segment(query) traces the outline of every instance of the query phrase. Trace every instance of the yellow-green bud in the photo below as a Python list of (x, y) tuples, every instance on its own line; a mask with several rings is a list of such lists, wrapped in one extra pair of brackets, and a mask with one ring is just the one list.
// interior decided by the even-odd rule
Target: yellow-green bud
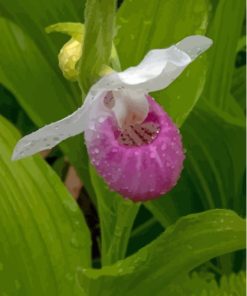
[(55, 32), (59, 32), (64, 33), (71, 36), (71, 39), (66, 43), (64, 45), (61, 49), (58, 56), (59, 66), (64, 76), (69, 80), (77, 80), (79, 74), (78, 63), (81, 57), (82, 53), (82, 49), (84, 34), (84, 25), (80, 23), (57, 23), (46, 28), (46, 33)]
[[(45, 29), (47, 33), (56, 32), (63, 33), (71, 36), (71, 39), (66, 43), (64, 45), (61, 49), (58, 55), (59, 66), (65, 78), (73, 81), (77, 80), (79, 73), (79, 61), (82, 55), (85, 30), (84, 24), (80, 23), (57, 23), (49, 26)], [(121, 67), (118, 58), (117, 52), (114, 45), (113, 43), (110, 61), (110, 65), (116, 70), (121, 72)], [(109, 65), (103, 65), (98, 77), (102, 77), (112, 72), (113, 70)]]
[(82, 54), (82, 46), (81, 42), (76, 39), (72, 38), (68, 41), (68, 42), (64, 44), (59, 53), (58, 58), (59, 62), (59, 66), (65, 77), (66, 78), (70, 80), (76, 80), (79, 74), (79, 70), (77, 66), (78, 61), (79, 61)]

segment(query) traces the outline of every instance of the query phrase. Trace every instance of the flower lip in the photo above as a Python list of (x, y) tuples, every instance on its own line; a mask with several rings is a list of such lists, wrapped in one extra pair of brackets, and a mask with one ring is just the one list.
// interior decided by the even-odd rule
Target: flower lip
[(85, 138), (86, 144), (91, 161), (96, 168), (98, 172), (105, 180), (111, 189), (120, 193), (121, 195), (134, 201), (143, 201), (157, 198), (161, 195), (169, 191), (176, 183), (180, 175), (182, 169), (184, 157), (183, 148), (179, 131), (167, 114), (163, 110), (150, 96), (148, 99), (150, 110), (148, 116), (145, 120), (145, 123), (159, 123), (160, 129), (153, 141), (139, 145), (137, 143), (128, 145), (119, 141), (119, 130), (115, 118), (109, 117), (102, 122), (98, 122), (95, 129), (85, 131)]

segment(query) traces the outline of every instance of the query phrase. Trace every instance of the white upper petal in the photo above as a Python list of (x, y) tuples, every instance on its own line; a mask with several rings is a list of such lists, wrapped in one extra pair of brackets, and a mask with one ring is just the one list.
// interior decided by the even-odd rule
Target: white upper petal
[(176, 47), (185, 53), (189, 55), (193, 62), (193, 60), (194, 60), (201, 54), (205, 51), (211, 46), (213, 42), (210, 38), (203, 36), (197, 35), (193, 35), (195, 36), (190, 36), (185, 38), (176, 44)]
[(138, 66), (129, 68), (122, 72), (118, 73), (119, 78), (125, 87), (140, 89), (142, 89), (147, 92), (150, 91), (156, 91), (165, 88), (172, 83), (191, 62), (198, 56), (210, 47), (212, 43), (211, 39), (203, 36), (191, 36), (184, 39), (177, 44), (165, 49), (161, 49), (151, 50), (144, 58)]
[[(184, 69), (188, 65), (199, 55), (209, 48), (212, 44), (212, 40), (203, 36), (191, 36), (184, 39), (178, 43), (166, 49), (160, 49), (152, 50), (147, 54), (139, 65), (129, 68), (122, 72), (114, 72), (102, 78), (92, 86), (82, 106), (76, 111), (69, 116), (57, 122), (50, 124), (23, 138), (16, 145), (12, 158), (17, 159), (33, 154), (44, 149), (51, 148), (63, 140), (67, 138), (83, 132), (92, 125), (94, 121), (108, 116), (113, 111), (118, 121), (119, 125), (131, 122), (135, 117), (137, 121), (144, 119), (148, 111), (148, 104), (145, 96), (148, 92), (162, 89), (166, 87), (181, 74)], [(112, 111), (105, 106), (103, 100), (108, 91), (114, 92), (115, 106)]]

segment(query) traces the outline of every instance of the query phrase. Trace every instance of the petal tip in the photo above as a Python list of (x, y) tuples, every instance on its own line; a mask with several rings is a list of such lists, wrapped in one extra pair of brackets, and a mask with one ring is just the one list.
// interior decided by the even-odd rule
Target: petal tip
[(16, 148), (13, 152), (12, 157), (11, 155), (11, 160), (14, 161), (16, 161), (20, 159), (21, 157), (19, 153), (18, 152), (17, 150), (16, 152)]
[(178, 43), (177, 42), (176, 47), (188, 54), (192, 60), (196, 59), (199, 55), (206, 51), (213, 43), (213, 40), (205, 36), (199, 35), (193, 35), (185, 38)]
[(18, 143), (15, 147), (11, 157), (11, 160), (14, 161), (18, 160), (24, 157), (25, 157), (24, 154), (20, 149)]

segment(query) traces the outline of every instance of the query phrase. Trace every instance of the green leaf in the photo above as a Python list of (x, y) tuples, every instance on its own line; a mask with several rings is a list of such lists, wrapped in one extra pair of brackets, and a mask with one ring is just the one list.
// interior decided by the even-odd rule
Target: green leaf
[[(120, 8), (117, 19), (118, 31), (115, 41), (122, 67), (124, 68), (138, 64), (149, 50), (156, 48), (164, 48), (179, 41), (186, 36), (196, 34), (205, 34), (207, 26), (209, 3), (205, 0), (193, 1), (195, 0), (184, 0), (178, 1), (174, 0), (168, 1), (156, 0), (152, 1), (146, 0), (126, 0)], [(165, 109), (179, 126), (182, 124), (197, 101), (202, 91), (205, 78), (206, 70), (205, 58), (198, 58), (181, 76), (181, 77), (165, 90), (153, 95), (157, 100)], [(193, 11), (193, 17), (190, 16)]]
[[(246, 276), (245, 272), (241, 272), (237, 274), (232, 273), (229, 277), (224, 275), (220, 278), (219, 285), (213, 274), (207, 273), (209, 274), (201, 274), (193, 272), (191, 276), (187, 276), (181, 277), (178, 281), (174, 281), (169, 287), (164, 290), (166, 296), (182, 296), (186, 295), (195, 296), (222, 296), (243, 295), (245, 294), (246, 280)], [(162, 295), (162, 292), (158, 295)]]
[(147, 203), (147, 207), (164, 226), (166, 226), (177, 220), (181, 216), (193, 212), (217, 207), (224, 208), (231, 208), (242, 214), (243, 205), (244, 199), (242, 198), (245, 167), (245, 140), (244, 136), (245, 132), (244, 128), (227, 123), (224, 119), (203, 104), (195, 108), (181, 130), (183, 137), (184, 145), (187, 151), (182, 176), (177, 185), (171, 192), (157, 200)]
[[(58, 76), (45, 57), (31, 39), (18, 27), (13, 23), (3, 18), (0, 18), (0, 24), (2, 40), (2, 44), (0, 48), (1, 61), (0, 74), (0, 81), (6, 88), (12, 92), (26, 112), (36, 125), (41, 126), (64, 117), (73, 112), (79, 106), (79, 96), (73, 97), (64, 84), (60, 80)], [(68, 156), (70, 161), (76, 168), (79, 175), (83, 180), (91, 196), (93, 196), (93, 190), (90, 184), (90, 178), (88, 172), (88, 160), (85, 145), (83, 145), (82, 136), (78, 136), (68, 140), (61, 144), (62, 149)]]
[[(176, 187), (174, 187), (172, 191), (165, 195), (158, 198), (158, 199), (145, 203), (145, 206), (154, 216), (161, 224), (164, 228), (176, 222), (181, 216), (186, 215), (192, 212), (197, 212), (203, 209), (198, 201), (197, 195), (194, 190), (193, 179), (189, 174), (187, 170), (187, 161), (185, 161), (184, 169)], [(191, 198), (196, 195), (196, 198)]]
[[(161, 236), (151, 243), (140, 250), (135, 254), (111, 266), (106, 266), (100, 270), (88, 269), (87, 268), (80, 271), (80, 280), (84, 282), (83, 286), (87, 293), (91, 296), (100, 294), (109, 296), (114, 295), (150, 295), (150, 286), (152, 291), (153, 295), (159, 295), (159, 292), (182, 275), (186, 274), (196, 267), (210, 259), (217, 256), (240, 249), (245, 248), (245, 222), (233, 212), (228, 210), (212, 210), (203, 213), (190, 215), (182, 218), (174, 225), (168, 228)], [(84, 283), (88, 280), (88, 283)]]
[(228, 95), (230, 91), (236, 56), (236, 51), (243, 23), (245, 11), (245, 0), (220, 0), (218, 3), (215, 15), (209, 31), (210, 37), (215, 41), (209, 56), (209, 67), (207, 75), (207, 82), (204, 93), (205, 99), (210, 101), (222, 110), (229, 110), (229, 100), (231, 100)]
[(238, 42), (237, 47), (237, 52), (246, 51), (246, 35), (242, 36), (241, 36)]
[(17, 126), (19, 130), (20, 130), (24, 133), (28, 133), (32, 131), (35, 127), (35, 126), (20, 106), (13, 95), (5, 88), (1, 85), (0, 86), (0, 114), (11, 121), (13, 123)]
[(82, 56), (80, 64), (80, 71), (79, 80), (80, 84), (86, 93), (98, 77), (103, 65), (108, 65), (110, 58), (112, 46), (112, 42), (114, 30), (114, 25), (116, 5), (116, 0), (104, 0), (100, 1), (96, 0), (88, 0), (85, 11), (85, 36)]
[(16, 162), (10, 160), (13, 148), (20, 135), (12, 125), (0, 116), (0, 206), (1, 210), (0, 221), (0, 295), (23, 295), (28, 296), (41, 295), (83, 295), (76, 281), (76, 271), (79, 266), (90, 267), (91, 245), (90, 234), (83, 216), (75, 202), (59, 179), (49, 166), (38, 156)]
[(16, 23), (25, 33), (29, 35), (38, 46), (54, 68), (58, 70), (56, 60), (57, 53), (63, 43), (60, 42), (64, 39), (58, 38), (51, 39), (45, 32), (44, 28), (54, 23), (67, 21), (74, 22), (82, 21), (83, 18), (84, 0), (75, 0), (71, 1), (63, 0), (58, 1), (56, 0), (45, 0), (41, 1), (23, 0), (24, 1), (12, 0), (8, 2), (4, 0), (0, 0), (1, 15), (10, 19)]
[(101, 177), (97, 173), (93, 167), (91, 167), (92, 182), (94, 186), (96, 192), (98, 213), (100, 217), (101, 241), (101, 258), (103, 266), (112, 264), (119, 260), (124, 258), (126, 251), (130, 235), (130, 233), (134, 220), (139, 209), (139, 204), (133, 202), (129, 200), (126, 200), (118, 194), (111, 191), (109, 189)]
[(199, 198), (204, 205), (204, 208), (211, 208), (216, 207), (231, 208), (240, 213), (242, 213), (243, 202), (242, 197), (242, 192), (245, 167), (245, 140), (244, 136), (245, 132), (244, 128), (238, 127), (227, 123), (218, 117), (217, 114), (210, 113), (211, 110), (206, 107), (200, 106), (189, 120), (182, 130), (184, 134), (185, 146), (188, 147), (187, 155), (187, 159), (189, 163), (189, 173), (194, 180), (194, 184)]
[(235, 69), (234, 73), (233, 74), (232, 81), (231, 92), (234, 97), (237, 101), (243, 110), (247, 109), (246, 108), (246, 65)]

